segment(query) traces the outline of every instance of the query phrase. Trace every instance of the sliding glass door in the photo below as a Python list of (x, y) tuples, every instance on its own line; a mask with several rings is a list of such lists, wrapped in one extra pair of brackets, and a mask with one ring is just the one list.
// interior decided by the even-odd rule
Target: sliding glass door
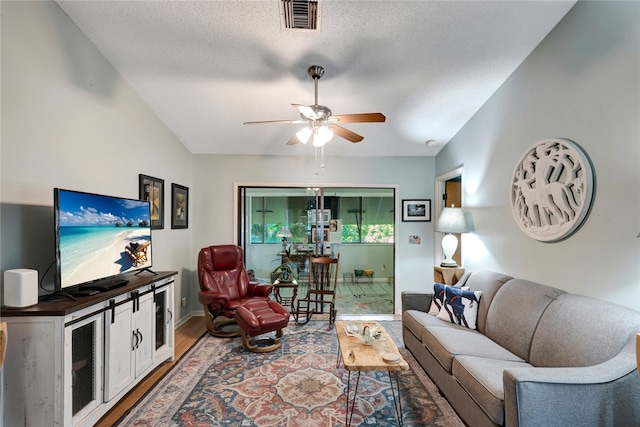
[(301, 187), (253, 187), (239, 187), (239, 220), (238, 241), (245, 251), (245, 262), (247, 269), (251, 269), (258, 280), (272, 282), (272, 272), (279, 267), (285, 254), (292, 258), (296, 275), (300, 277), (303, 287), (308, 270), (308, 254), (340, 255), (339, 278), (337, 297), (338, 314), (392, 314), (394, 293), (393, 273), (395, 252), (395, 216), (396, 196), (394, 188), (364, 188), (342, 187), (309, 188)]

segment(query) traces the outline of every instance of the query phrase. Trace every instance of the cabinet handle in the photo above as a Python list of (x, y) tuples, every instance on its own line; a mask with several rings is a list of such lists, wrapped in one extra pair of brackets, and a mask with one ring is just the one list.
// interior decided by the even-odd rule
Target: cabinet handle
[(116, 300), (112, 299), (110, 300), (109, 301), (109, 307), (111, 311), (111, 324), (114, 324), (115, 322), (115, 310), (116, 306), (115, 301)]
[(173, 317), (173, 314), (171, 310), (169, 309), (167, 309), (167, 310), (170, 315), (169, 319), (167, 320), (166, 324), (169, 324)]
[(139, 291), (137, 290), (131, 292), (130, 296), (132, 300), (132, 304), (133, 312), (136, 313), (139, 309)]
[(132, 334), (135, 339), (135, 343), (133, 344), (132, 351), (135, 351), (138, 345), (138, 337), (136, 333), (136, 331), (132, 331)]
[(139, 343), (140, 345), (143, 341), (143, 334), (138, 330), (140, 329), (137, 329), (140, 340), (139, 338)]

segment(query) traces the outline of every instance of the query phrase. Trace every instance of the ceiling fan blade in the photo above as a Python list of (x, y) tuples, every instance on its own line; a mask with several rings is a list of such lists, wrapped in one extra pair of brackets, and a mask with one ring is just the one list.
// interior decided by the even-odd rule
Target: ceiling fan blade
[(315, 109), (311, 106), (304, 105), (300, 104), (290, 104), (295, 108), (305, 117), (311, 120), (317, 120), (319, 117)]
[(290, 124), (304, 124), (308, 123), (306, 121), (298, 120), (274, 120), (270, 121), (255, 121), (245, 122), (243, 123), (244, 125), (257, 124), (274, 123), (279, 124), (277, 123)]
[(353, 143), (357, 143), (363, 140), (364, 137), (349, 130), (343, 127), (333, 124), (329, 126), (334, 133), (335, 134)]
[(386, 118), (382, 113), (362, 113), (360, 114), (352, 114), (338, 115), (334, 115), (330, 117), (330, 121), (339, 123), (378, 122), (385, 122)]
[(292, 138), (285, 144), (290, 145), (294, 145), (300, 142), (300, 140), (296, 137), (298, 136), (294, 134)]

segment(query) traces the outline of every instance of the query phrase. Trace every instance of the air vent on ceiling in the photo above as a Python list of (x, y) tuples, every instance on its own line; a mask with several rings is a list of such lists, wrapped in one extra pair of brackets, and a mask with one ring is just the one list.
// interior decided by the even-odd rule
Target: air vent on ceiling
[(319, 21), (319, 9), (318, 0), (280, 0), (280, 12), (282, 28), (286, 30), (317, 30)]

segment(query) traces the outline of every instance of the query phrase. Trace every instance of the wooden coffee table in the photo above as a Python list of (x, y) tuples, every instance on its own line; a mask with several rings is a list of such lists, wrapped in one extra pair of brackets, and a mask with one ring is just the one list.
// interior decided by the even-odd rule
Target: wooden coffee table
[[(344, 367), (348, 372), (346, 417), (345, 422), (346, 426), (350, 426), (358, 390), (360, 375), (362, 371), (388, 371), (390, 383), (394, 401), (394, 407), (400, 427), (402, 424), (402, 412), (397, 372), (409, 369), (408, 363), (401, 356), (396, 345), (383, 327), (377, 321), (348, 321), (338, 320), (335, 324), (339, 346), (338, 359), (338, 367), (342, 361)], [(361, 335), (364, 325), (375, 326), (380, 332), (380, 339), (374, 339), (372, 345), (364, 345)], [(352, 336), (347, 333), (345, 323), (358, 326), (359, 336)], [(351, 371), (358, 371), (352, 400), (350, 397), (351, 377)], [(390, 360), (396, 363), (389, 363), (384, 360)], [(393, 384), (395, 376), (395, 390)]]

